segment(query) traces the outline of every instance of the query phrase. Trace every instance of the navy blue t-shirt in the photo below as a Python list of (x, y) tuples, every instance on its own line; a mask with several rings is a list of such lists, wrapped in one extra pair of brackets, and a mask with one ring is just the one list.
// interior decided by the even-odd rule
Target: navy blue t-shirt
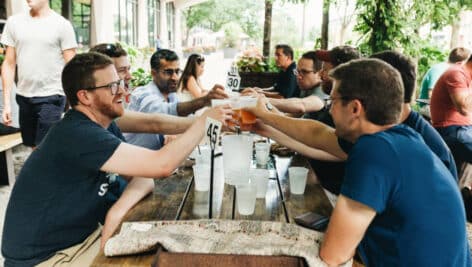
[(457, 185), (450, 172), (433, 152), (426, 145), (420, 135), (407, 126), (400, 125), (375, 134), (361, 136), (353, 146), (346, 163), (346, 175), (341, 190), (342, 195), (368, 206), (376, 211), (376, 216), (368, 228), (359, 246), (359, 251), (366, 266), (472, 266), (466, 231), (465, 211)]
[(276, 82), (274, 86), (275, 91), (276, 91), (281, 95), (286, 98), (297, 97), (301, 94), (296, 81), (296, 77), (293, 71), (296, 69), (296, 63), (294, 62), (284, 71), (280, 71)]
[[(98, 227), (98, 223), (103, 221), (110, 205), (106, 199), (110, 178), (116, 176), (100, 171), (101, 166), (108, 160), (122, 141), (116, 136), (91, 120), (83, 114), (74, 110), (70, 110), (61, 121), (51, 128), (42, 142), (26, 161), (19, 175), (13, 188), (6, 212), (2, 243), (2, 253), (5, 258), (5, 267), (16, 266), (32, 266), (47, 259), (56, 252), (82, 242)], [(120, 133), (114, 122), (112, 128)]]

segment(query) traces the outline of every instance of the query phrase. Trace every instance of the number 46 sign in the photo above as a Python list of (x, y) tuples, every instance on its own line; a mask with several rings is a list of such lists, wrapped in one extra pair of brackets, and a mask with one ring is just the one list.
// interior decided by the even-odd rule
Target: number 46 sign
[(220, 134), (222, 126), (221, 122), (211, 118), (207, 118), (206, 121), (206, 128), (205, 126), (206, 132), (206, 139), (209, 144), (210, 144), (211, 150), (214, 150), (219, 139)]

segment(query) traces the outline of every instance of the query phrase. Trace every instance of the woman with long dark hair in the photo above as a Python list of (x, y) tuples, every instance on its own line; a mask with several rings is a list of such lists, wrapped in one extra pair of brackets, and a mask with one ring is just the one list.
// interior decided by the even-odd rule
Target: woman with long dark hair
[(205, 95), (208, 91), (203, 88), (199, 78), (204, 72), (204, 67), (205, 61), (204, 57), (198, 54), (191, 54), (188, 59), (182, 75), (179, 81), (177, 94), (180, 101), (188, 101)]

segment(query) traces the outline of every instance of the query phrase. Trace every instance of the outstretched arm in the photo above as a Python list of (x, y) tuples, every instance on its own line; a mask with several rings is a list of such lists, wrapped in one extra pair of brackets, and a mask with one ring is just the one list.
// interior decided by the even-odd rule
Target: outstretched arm
[(334, 129), (320, 122), (312, 120), (292, 118), (271, 112), (267, 109), (267, 104), (268, 100), (264, 97), (260, 97), (257, 106), (254, 108), (247, 108), (247, 110), (253, 113), (261, 120), (265, 123), (279, 130), (290, 137), (298, 141), (311, 147), (323, 150), (339, 158), (345, 158), (346, 155), (339, 145)]
[(126, 110), (123, 116), (119, 118), (116, 122), (118, 126), (122, 132), (152, 133), (171, 134), (178, 134), (182, 133), (190, 127), (190, 126), (195, 120), (194, 118), (186, 117), (181, 117), (164, 114), (157, 113), (153, 114), (144, 113), (140, 112), (135, 112)]
[(313, 96), (308, 96), (303, 98), (299, 98), (277, 99), (269, 99), (270, 103), (277, 107), (280, 111), (288, 113), (304, 113), (317, 111), (321, 110), (324, 106), (323, 101), (317, 96), (311, 95)]
[(121, 143), (110, 158), (102, 165), (101, 170), (107, 172), (118, 173), (122, 175), (155, 178), (155, 179), (169, 176), (200, 142), (204, 135), (206, 118), (209, 117), (224, 122), (231, 119), (232, 111), (229, 105), (226, 105), (208, 109), (193, 123), (191, 127), (176, 140), (165, 146), (161, 149), (156, 151), (140, 147), (125, 143)]
[(342, 161), (346, 160), (347, 156), (340, 158), (333, 155), (327, 152), (314, 148), (308, 146), (290, 137), (276, 129), (268, 125), (264, 125), (259, 120), (257, 127), (261, 130), (255, 131), (262, 135), (270, 138), (274, 140), (278, 143), (287, 147), (307, 157), (314, 159), (326, 161)]

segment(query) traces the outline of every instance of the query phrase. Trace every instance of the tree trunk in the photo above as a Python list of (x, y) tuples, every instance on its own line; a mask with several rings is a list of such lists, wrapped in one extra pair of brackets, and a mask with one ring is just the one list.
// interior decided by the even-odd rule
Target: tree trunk
[(270, 54), (271, 40), (271, 30), (272, 10), (272, 1), (270, 0), (265, 0), (265, 18), (264, 23), (263, 44), (263, 55), (265, 58), (269, 58)]
[(321, 37), (321, 49), (328, 49), (328, 39), (329, 19), (329, 12), (330, 0), (323, 0), (323, 11), (322, 18)]

